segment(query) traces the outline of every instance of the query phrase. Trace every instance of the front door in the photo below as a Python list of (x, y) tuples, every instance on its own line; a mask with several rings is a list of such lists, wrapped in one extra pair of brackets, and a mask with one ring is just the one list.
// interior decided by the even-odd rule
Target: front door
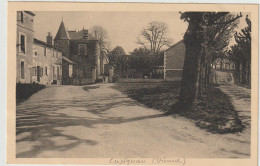
[(40, 75), (41, 71), (40, 70), (40, 66), (37, 66), (37, 81), (40, 82)]

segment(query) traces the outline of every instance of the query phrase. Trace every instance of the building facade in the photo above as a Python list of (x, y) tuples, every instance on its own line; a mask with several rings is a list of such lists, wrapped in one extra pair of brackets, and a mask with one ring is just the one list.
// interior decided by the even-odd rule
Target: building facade
[[(67, 31), (65, 27), (64, 22), (62, 21), (59, 28), (57, 33), (54, 39), (54, 43), (58, 48), (62, 50), (63, 54), (68, 61), (65, 62), (67, 63), (66, 67), (73, 64), (73, 70), (72, 77), (69, 77), (69, 74), (64, 75), (64, 84), (84, 84), (93, 83), (101, 74), (101, 67), (100, 62), (101, 64), (100, 50), (99, 45), (97, 40), (95, 40), (89, 36), (88, 30), (84, 29), (84, 28), (80, 31)], [(64, 71), (68, 71), (66, 68)], [(64, 67), (65, 69), (65, 64)]]
[(62, 51), (57, 48), (50, 43), (44, 42), (37, 39), (34, 39), (34, 45), (33, 43), (34, 53), (33, 57), (32, 78), (32, 82), (48, 85), (55, 84), (62, 84)]
[(17, 28), (16, 53), (17, 69), (16, 78), (16, 82), (25, 83), (32, 83), (31, 70), (33, 63), (32, 58), (33, 60), (33, 45), (34, 37), (33, 22), (35, 14), (29, 11), (18, 11), (17, 14)]
[(17, 53), (16, 57), (17, 61), (17, 65), (16, 82), (19, 83), (36, 83), (48, 85), (55, 84), (61, 84), (62, 76), (62, 51), (60, 50), (52, 44), (52, 38), (49, 32), (46, 43), (34, 38), (34, 34), (33, 23), (35, 14), (29, 11), (17, 11), (17, 39), (16, 43), (17, 43), (16, 49)]
[(185, 54), (186, 50), (183, 40), (180, 41), (169, 48), (164, 52), (164, 78), (166, 81), (169, 80), (181, 80), (184, 63)]

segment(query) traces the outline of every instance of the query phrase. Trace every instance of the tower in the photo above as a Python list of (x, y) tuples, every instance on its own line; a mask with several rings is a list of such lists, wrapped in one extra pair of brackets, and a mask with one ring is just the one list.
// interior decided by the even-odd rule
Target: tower
[(65, 26), (63, 20), (62, 21), (59, 28), (57, 33), (54, 39), (54, 42), (55, 46), (56, 46), (62, 50), (64, 56), (67, 56), (65, 57), (70, 58), (70, 45), (69, 36), (65, 28)]

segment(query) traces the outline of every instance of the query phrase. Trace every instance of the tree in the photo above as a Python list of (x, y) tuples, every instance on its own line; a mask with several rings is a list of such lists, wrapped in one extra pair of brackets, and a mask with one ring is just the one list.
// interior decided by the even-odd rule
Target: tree
[(108, 36), (107, 31), (101, 26), (97, 25), (90, 28), (90, 34), (94, 39), (98, 40), (99, 46), (101, 49), (106, 51), (109, 52), (110, 42), (108, 40)]
[(186, 12), (181, 14), (181, 19), (189, 23), (188, 28), (184, 36), (184, 42), (186, 49), (183, 71), (182, 83), (179, 102), (183, 105), (188, 107), (188, 109), (192, 108), (193, 103), (198, 100), (203, 89), (207, 82), (210, 73), (209, 68), (210, 70), (210, 65), (215, 56), (223, 52), (224, 52), (224, 48), (228, 45), (231, 34), (233, 30), (237, 25), (237, 21), (242, 15), (235, 16), (227, 12)]
[(171, 46), (169, 45), (173, 42), (168, 38), (166, 37), (168, 30), (166, 24), (161, 22), (150, 22), (148, 26), (141, 31), (141, 39), (139, 38), (137, 38), (137, 43), (141, 45), (144, 49), (148, 50), (153, 53), (157, 53), (160, 52), (161, 48), (164, 46)]
[(109, 64), (114, 67), (114, 71), (116, 75), (123, 76), (127, 71), (127, 56), (124, 50), (121, 46), (117, 46), (110, 52), (109, 52), (108, 56), (109, 60)]
[[(235, 38), (236, 44), (232, 46), (229, 52), (229, 56), (230, 55), (233, 62), (235, 62), (235, 69), (236, 67), (235, 73), (236, 81), (238, 81), (243, 84), (247, 84), (250, 85), (251, 81), (251, 21), (248, 17), (248, 14), (246, 17), (247, 27), (241, 30), (241, 32), (236, 32), (234, 36)], [(242, 71), (240, 71), (240, 70), (240, 65), (242, 69)]]

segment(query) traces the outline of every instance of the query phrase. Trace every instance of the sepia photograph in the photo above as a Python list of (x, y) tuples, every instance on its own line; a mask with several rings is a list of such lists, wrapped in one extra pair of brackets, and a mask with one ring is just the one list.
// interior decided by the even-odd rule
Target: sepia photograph
[[(57, 158), (66, 159), (102, 158), (107, 160), (102, 164), (119, 165), (161, 164), (166, 165), (186, 165), (189, 158), (226, 159), (256, 159), (257, 135), (257, 119), (258, 39), (258, 19), (253, 10), (245, 10), (251, 5), (242, 5), (236, 10), (232, 10), (232, 5), (226, 8), (215, 5), (215, 10), (202, 8), (198, 5), (195, 11), (185, 7), (170, 9), (170, 4), (164, 4), (166, 9), (156, 10), (131, 10), (135, 5), (123, 4), (120, 11), (110, 7), (111, 10), (105, 10), (106, 3), (98, 10), (76, 10), (74, 6), (68, 9), (69, 3), (59, 10), (42, 6), (25, 8), (14, 2), (8, 20), (14, 25), (8, 31), (8, 39), (14, 39), (9, 47), (12, 48), (12, 53), (7, 56), (12, 58), (12, 93), (11, 104), (8, 122), (12, 123), (9, 135), (12, 140), (12, 159), (29, 159), (42, 159), (46, 161)], [(254, 98), (250, 95), (254, 88)], [(254, 42), (254, 57), (252, 52)], [(86, 6), (92, 4), (82, 3)]]

